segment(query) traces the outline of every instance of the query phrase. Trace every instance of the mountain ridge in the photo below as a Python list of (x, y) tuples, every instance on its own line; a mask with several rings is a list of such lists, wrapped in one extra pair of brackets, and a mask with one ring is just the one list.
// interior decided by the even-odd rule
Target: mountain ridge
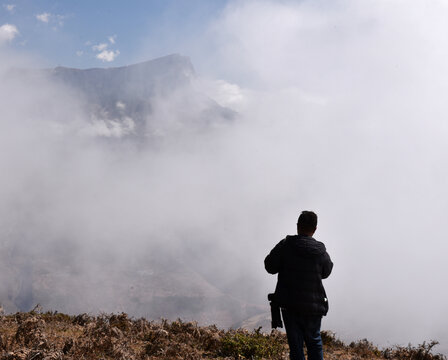
[(142, 66), (152, 62), (169, 60), (170, 61), (182, 61), (189, 64), (192, 68), (194, 72), (194, 69), (190, 57), (176, 53), (170, 54), (154, 58), (154, 59), (145, 60), (134, 63), (127, 65), (118, 66), (98, 67), (78, 68), (59, 65), (58, 66), (45, 69), (46, 70), (64, 69), (84, 71), (85, 70), (98, 70), (119, 69), (126, 68), (136, 66)]
[[(178, 54), (172, 54), (141, 62), (118, 67), (80, 69), (61, 66), (44, 69), (24, 69), (14, 68), (9, 72), (8, 77), (20, 81), (26, 86), (37, 79), (44, 79), (60, 87), (61, 91), (65, 90), (79, 102), (85, 118), (92, 125), (93, 135), (105, 137), (128, 137), (152, 141), (155, 137), (168, 136), (181, 130), (192, 129), (202, 131), (218, 124), (228, 124), (236, 118), (236, 112), (220, 105), (201, 90), (196, 83), (197, 75), (189, 57)], [(41, 84), (37, 83), (33, 88), (40, 90)]]

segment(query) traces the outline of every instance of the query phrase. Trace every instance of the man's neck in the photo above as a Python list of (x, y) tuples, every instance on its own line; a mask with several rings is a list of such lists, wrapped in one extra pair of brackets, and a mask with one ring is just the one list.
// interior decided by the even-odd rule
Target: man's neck
[(299, 237), (300, 236), (311, 237), (314, 235), (314, 232), (310, 233), (311, 232), (298, 232)]

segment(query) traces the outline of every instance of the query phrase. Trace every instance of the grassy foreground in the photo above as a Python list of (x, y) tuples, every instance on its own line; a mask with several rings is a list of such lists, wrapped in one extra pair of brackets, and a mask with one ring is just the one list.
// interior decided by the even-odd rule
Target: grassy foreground
[[(276, 331), (266, 334), (257, 329), (251, 332), (244, 330), (221, 330), (214, 326), (202, 327), (194, 323), (179, 320), (171, 322), (165, 320), (154, 322), (143, 319), (131, 319), (125, 314), (90, 316), (85, 314), (73, 316), (52, 312), (43, 313), (29, 312), (10, 315), (0, 315), (0, 360), (8, 360), (105, 359), (131, 360), (141, 359), (288, 359), (288, 351), (285, 334)], [(446, 359), (443, 355), (431, 353), (436, 342), (424, 343), (416, 347), (399, 347), (379, 349), (366, 340), (362, 340), (355, 343), (345, 344), (328, 332), (323, 332), (325, 359), (388, 359), (437, 360)]]

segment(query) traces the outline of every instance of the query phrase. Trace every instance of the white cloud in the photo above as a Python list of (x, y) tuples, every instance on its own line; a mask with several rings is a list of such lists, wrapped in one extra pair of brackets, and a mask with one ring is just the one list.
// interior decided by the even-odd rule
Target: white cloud
[(126, 108), (126, 104), (120, 101), (119, 100), (116, 104), (117, 109), (124, 110)]
[(36, 19), (40, 21), (48, 24), (51, 23), (56, 25), (53, 28), (53, 30), (57, 30), (57, 26), (62, 27), (64, 24), (64, 19), (68, 16), (56, 14), (53, 14), (46, 12), (43, 13), (35, 15)]
[(122, 124), (118, 120), (98, 119), (94, 119), (90, 125), (81, 130), (81, 134), (89, 136), (96, 136), (114, 138), (119, 138), (131, 134), (135, 132), (135, 123), (132, 118), (126, 116)]
[(208, 80), (203, 79), (200, 84), (203, 91), (209, 95), (213, 99), (223, 106), (231, 108), (238, 111), (246, 102), (246, 98), (243, 92), (239, 85), (222, 80), (206, 81)]
[(120, 54), (119, 50), (114, 51), (112, 50), (105, 50), (100, 53), (96, 55), (96, 58), (104, 62), (110, 62), (114, 61), (116, 57)]
[(52, 15), (49, 13), (45, 12), (41, 14), (38, 14), (36, 15), (36, 19), (45, 23), (49, 23), (50, 19)]
[(64, 19), (67, 17), (63, 15), (55, 15), (55, 18), (59, 26), (63, 26), (64, 24)]
[(76, 55), (79, 57), (83, 55), (84, 52), (82, 50), (78, 50), (77, 52), (76, 50)]
[[(253, 149), (269, 148), (265, 154), (278, 156), (272, 163), (278, 170), (263, 168), (263, 174), (276, 174), (291, 162), (298, 161), (288, 154), (311, 154), (317, 170), (312, 179), (303, 181), (308, 191), (296, 197), (333, 216), (327, 235), (332, 235), (331, 246), (339, 247), (338, 261), (347, 269), (357, 267), (349, 264), (360, 254), (369, 254), (362, 279), (349, 270), (351, 283), (342, 284), (335, 278), (328, 283), (334, 310), (327, 319), (327, 327), (355, 338), (360, 332), (376, 343), (384, 344), (412, 342), (438, 334), (448, 353), (448, 337), (445, 328), (446, 311), (442, 314), (448, 295), (445, 288), (426, 305), (427, 298), (420, 290), (421, 297), (401, 295), (414, 292), (416, 283), (423, 284), (428, 289), (437, 289), (437, 280), (431, 274), (447, 274), (447, 264), (439, 259), (424, 265), (427, 271), (420, 274), (419, 282), (415, 280), (414, 264), (421, 262), (421, 234), (425, 234), (425, 239), (435, 239), (432, 248), (446, 249), (446, 243), (436, 235), (443, 232), (442, 209), (446, 207), (446, 195), (439, 195), (446, 189), (429, 184), (442, 184), (441, 176), (447, 176), (439, 163), (446, 152), (446, 120), (447, 104), (443, 97), (446, 91), (447, 62), (448, 48), (443, 45), (447, 27), (448, 7), (444, 1), (365, 1), (347, 0), (331, 2), (319, 1), (234, 0), (211, 30), (212, 41), (206, 43), (211, 71), (223, 72), (243, 86), (260, 89), (248, 96), (249, 110), (243, 113), (253, 124), (249, 129), (251, 141), (260, 138), (256, 131), (265, 131), (266, 139)], [(398, 219), (381, 241), (368, 232), (386, 213)], [(343, 215), (336, 214), (341, 203), (358, 219), (345, 221), (350, 225), (351, 240), (344, 237)], [(400, 265), (401, 274), (413, 273), (413, 279), (389, 280), (397, 266), (396, 255), (409, 248)], [(281, 178), (297, 177), (291, 188), (296, 187), (303, 177), (298, 169)], [(226, 85), (218, 89), (227, 95), (239, 92)], [(353, 250), (353, 256), (344, 256), (341, 244)], [(365, 317), (366, 304), (373, 311)], [(416, 329), (412, 323), (427, 324)], [(349, 321), (340, 314), (352, 314)], [(372, 326), (376, 318), (386, 319)], [(343, 229), (334, 237), (333, 229)], [(362, 244), (351, 239), (363, 238)], [(392, 305), (390, 299), (401, 299)], [(250, 161), (258, 158), (255, 151)], [(270, 180), (278, 190), (282, 187)], [(216, 47), (210, 52), (210, 42)], [(382, 293), (387, 293), (387, 299), (382, 299)], [(345, 300), (350, 293), (350, 304)], [(431, 253), (426, 259), (435, 259)]]
[[(119, 50), (109, 50), (109, 44), (105, 42), (104, 43), (100, 43), (92, 46), (92, 50), (98, 52), (96, 56), (96, 58), (104, 62), (110, 62), (114, 61), (116, 57), (120, 54)], [(108, 41), (112, 44), (115, 44), (115, 35), (108, 37)]]
[(5, 24), (1, 26), (0, 27), (0, 43), (13, 40), (19, 33), (19, 32), (16, 26), (11, 24)]
[(92, 48), (94, 51), (98, 51), (99, 52), (103, 51), (107, 49), (108, 45), (107, 43), (102, 43), (92, 46)]
[(13, 13), (14, 13), (16, 6), (15, 4), (4, 4), (3, 6), (8, 12)]

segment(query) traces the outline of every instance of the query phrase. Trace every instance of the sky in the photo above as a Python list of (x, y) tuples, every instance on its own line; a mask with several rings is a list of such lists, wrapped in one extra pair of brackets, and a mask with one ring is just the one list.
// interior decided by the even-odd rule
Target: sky
[[(9, 24), (16, 29), (12, 33), (11, 46), (18, 51), (37, 54), (48, 67), (61, 66), (84, 68), (97, 67), (120, 66), (178, 52), (184, 36), (189, 38), (201, 35), (210, 20), (226, 5), (226, 1), (220, 0), (207, 1), (199, 0), (186, 1), (174, 0), (162, 0), (109, 1), (105, 0), (91, 1), (24, 0), (1, 1), (0, 16), (0, 25)], [(141, 47), (145, 45), (145, 53), (141, 52)]]
[[(448, 354), (446, 273), (448, 275), (446, 228), (448, 209), (448, 145), (447, 104), (448, 82), (448, 4), (444, 1), (407, 0), (205, 1), (134, 1), (121, 5), (116, 1), (2, 1), (0, 11), (0, 70), (25, 59), (29, 67), (51, 67), (60, 65), (80, 68), (122, 66), (173, 53), (189, 56), (198, 75), (195, 85), (220, 104), (236, 111), (240, 119), (224, 130), (200, 136), (187, 131), (179, 135), (185, 108), (175, 98), (160, 99), (150, 120), (175, 133), (158, 151), (150, 150), (128, 156), (107, 152), (100, 141), (85, 146), (82, 130), (92, 125), (71, 94), (52, 84), (12, 87), (5, 82), (0, 83), (0, 125), (9, 131), (0, 132), (0, 166), (4, 168), (0, 182), (0, 220), (7, 224), (17, 224), (7, 204), (23, 201), (30, 226), (55, 239), (68, 232), (84, 251), (98, 236), (120, 255), (123, 246), (138, 246), (149, 238), (168, 237), (161, 229), (170, 229), (175, 248), (184, 234), (209, 242), (227, 256), (202, 257), (198, 265), (237, 284), (241, 273), (249, 274), (254, 303), (266, 304), (266, 294), (275, 287), (275, 278), (266, 275), (261, 262), (271, 248), (287, 234), (293, 233), (300, 209), (316, 210), (320, 218), (316, 237), (324, 242), (335, 263), (334, 272), (325, 282), (331, 308), (322, 326), (347, 339), (366, 338), (382, 345), (417, 343), (436, 338)], [(119, 235), (132, 234), (127, 244), (121, 244)], [(35, 196), (24, 197), (21, 188), (26, 188)], [(70, 216), (61, 218), (68, 203)], [(46, 213), (39, 210), (42, 203), (47, 204)], [(122, 211), (123, 202), (133, 211)], [(227, 259), (238, 259), (230, 268)]]

